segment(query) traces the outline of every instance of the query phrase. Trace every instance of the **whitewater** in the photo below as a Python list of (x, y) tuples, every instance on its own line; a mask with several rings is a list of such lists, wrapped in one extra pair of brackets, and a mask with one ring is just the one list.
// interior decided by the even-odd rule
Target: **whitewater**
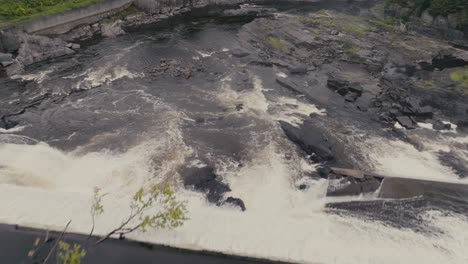
[[(460, 214), (436, 210), (417, 213), (424, 222), (426, 232), (395, 226), (363, 216), (358, 216), (327, 207), (329, 203), (376, 200), (376, 193), (352, 197), (327, 197), (328, 179), (316, 180), (306, 176), (317, 168), (285, 135), (277, 121), (286, 121), (298, 127), (311, 115), (327, 118), (329, 112), (302, 97), (275, 90), (268, 76), (289, 77), (278, 68), (249, 70), (244, 64), (235, 65), (228, 53), (236, 47), (235, 32), (221, 29), (219, 25), (208, 25), (195, 38), (187, 40), (178, 34), (185, 30), (181, 25), (173, 32), (139, 32), (121, 37), (119, 41), (103, 40), (77, 55), (81, 65), (67, 68), (64, 61), (52, 62), (15, 77), (15, 81), (26, 81), (32, 84), (32, 97), (45, 92), (69, 98), (48, 104), (40, 111), (28, 110), (23, 119), (24, 125), (11, 129), (0, 129), (0, 223), (61, 231), (70, 219), (69, 232), (88, 234), (92, 226), (91, 209), (93, 190), (96, 186), (106, 195), (103, 200), (104, 213), (96, 219), (95, 234), (104, 234), (120, 224), (130, 211), (130, 200), (140, 187), (168, 180), (174, 184), (177, 196), (188, 203), (189, 219), (183, 226), (173, 230), (151, 230), (134, 232), (126, 238), (176, 247), (298, 263), (394, 264), (399, 263), (468, 264), (468, 218)], [(438, 151), (456, 151), (468, 161), (468, 152), (462, 147), (468, 143), (468, 138), (453, 131), (432, 137), (433, 128), (421, 123), (414, 136), (422, 144), (420, 149), (409, 143), (379, 136), (356, 128), (348, 137), (353, 143), (351, 157), (366, 165), (370, 172), (389, 176), (468, 184), (468, 179), (462, 179), (450, 168), (442, 164), (437, 157)], [(247, 208), (245, 212), (231, 206), (218, 206), (207, 201), (204, 194), (183, 186), (178, 170), (183, 167), (214, 166), (217, 175), (233, 190), (223, 195), (242, 198)], [(164, 56), (177, 56), (219, 71), (215, 74), (201, 72), (189, 81), (171, 78), (151, 79), (146, 69)], [(243, 155), (240, 159), (232, 154), (236, 150)], [(297, 188), (302, 184), (309, 186), (304, 191)], [(73, 94), (78, 89), (86, 95)]]

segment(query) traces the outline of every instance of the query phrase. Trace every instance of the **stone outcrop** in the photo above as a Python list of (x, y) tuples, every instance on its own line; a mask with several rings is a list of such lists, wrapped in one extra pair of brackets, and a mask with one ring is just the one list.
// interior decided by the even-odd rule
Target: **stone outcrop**
[[(30, 35), (26, 33), (17, 32), (15, 33), (7, 33), (7, 42), (14, 38), (20, 45), (9, 45), (2, 51), (11, 51), (17, 54), (13, 61), (8, 59), (3, 66), (7, 67), (7, 72), (10, 76), (21, 73), (24, 69), (25, 66), (28, 66), (38, 62), (75, 53), (71, 47), (67, 46), (68, 43), (58, 38), (51, 38), (43, 36), (34, 35)], [(16, 48), (15, 51), (11, 49)], [(4, 59), (9, 55), (6, 55)]]

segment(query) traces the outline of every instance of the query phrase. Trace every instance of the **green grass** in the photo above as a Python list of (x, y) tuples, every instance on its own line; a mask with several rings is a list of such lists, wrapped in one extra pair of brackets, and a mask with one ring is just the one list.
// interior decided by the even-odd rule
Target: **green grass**
[(286, 45), (284, 41), (280, 39), (272, 37), (269, 37), (268, 40), (269, 44), (274, 48), (278, 50), (286, 50)]
[(343, 43), (343, 51), (346, 56), (351, 59), (355, 59), (359, 57), (358, 54), (361, 50), (361, 48), (357, 45), (349, 41)]
[(468, 69), (464, 69), (466, 70), (457, 70), (450, 73), (450, 76), (451, 80), (460, 85), (465, 89), (468, 91)]
[(398, 24), (394, 19), (390, 18), (386, 18), (386, 19), (381, 21), (379, 20), (372, 20), (371, 23), (372, 23), (376, 26), (387, 31), (392, 31)]
[(362, 38), (366, 36), (369, 30), (370, 29), (365, 26), (364, 26), (356, 24), (351, 24), (349, 25), (344, 27), (343, 30), (348, 33), (355, 36), (355, 37)]
[(103, 0), (0, 0), (0, 26), (4, 26), (40, 17), (58, 13), (90, 5), (105, 1)]

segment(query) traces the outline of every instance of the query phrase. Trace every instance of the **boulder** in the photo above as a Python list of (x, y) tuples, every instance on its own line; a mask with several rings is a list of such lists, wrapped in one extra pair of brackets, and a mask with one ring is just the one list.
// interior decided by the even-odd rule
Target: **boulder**
[(359, 96), (362, 95), (363, 91), (362, 85), (361, 87), (360, 85), (356, 83), (353, 83), (348, 85), (348, 90), (355, 93), (359, 94)]
[[(363, 92), (363, 87), (356, 83), (349, 83), (348, 81), (337, 79), (329, 79), (327, 82), (327, 86), (331, 89), (335, 91), (342, 96), (346, 96), (345, 99), (346, 101), (353, 102), (357, 100), (357, 98), (361, 96)], [(347, 96), (349, 94), (347, 93), (352, 93), (351, 95)]]
[(303, 65), (295, 65), (297, 66), (292, 66), (289, 68), (289, 72), (292, 74), (307, 74), (308, 70), (307, 66)]
[(311, 155), (311, 159), (317, 162), (322, 162), (334, 160), (334, 156), (331, 149), (331, 145), (320, 129), (314, 126), (310, 123), (304, 123), (300, 129), (288, 123), (283, 121), (279, 121), (282, 128), (286, 135), (290, 140), (296, 144), (305, 152), (309, 155)]
[(433, 111), (432, 107), (428, 106), (423, 106), (425, 107), (420, 107), (416, 108), (416, 115), (423, 117), (430, 118), (434, 117), (433, 116)]
[(19, 122), (12, 120), (9, 119), (5, 116), (3, 116), (0, 120), (0, 128), (8, 130), (9, 129), (16, 127), (19, 123)]
[(436, 130), (440, 131), (441, 130), (449, 130), (451, 129), (451, 125), (450, 123), (446, 124), (439, 120), (436, 120), (433, 124), (433, 129)]
[(204, 167), (200, 168), (196, 167), (188, 167), (181, 173), (184, 184), (186, 188), (190, 187), (195, 189), (196, 191), (200, 191), (206, 193), (208, 201), (214, 203), (219, 203), (222, 198), (224, 193), (231, 191), (228, 185), (222, 182), (219, 176), (215, 174), (213, 167)]
[(117, 20), (116, 22), (103, 24), (101, 26), (101, 35), (105, 37), (115, 37), (121, 35), (125, 33), (121, 27), (122, 22), (121, 20)]
[(407, 116), (399, 116), (395, 118), (399, 124), (407, 129), (414, 129), (415, 127), (415, 123)]
[(323, 178), (328, 178), (329, 175), (333, 172), (331, 168), (328, 166), (321, 166), (317, 168), (317, 171), (320, 177)]
[(354, 92), (350, 92), (346, 94), (344, 98), (345, 98), (345, 101), (350, 102), (355, 102), (360, 96), (360, 94)]
[(67, 47), (67, 43), (59, 38), (51, 38), (43, 36), (34, 35), (30, 35), (25, 33), (18, 33), (18, 35), (21, 40), (21, 45), (18, 51), (15, 64), (7, 68), (7, 72), (10, 76), (16, 74), (20, 74), (24, 70), (24, 66), (27, 66), (32, 64), (38, 62), (58, 57), (67, 55), (74, 54), (73, 50)]
[(0, 51), (0, 64), (4, 67), (6, 67), (14, 63), (13, 56), (12, 54), (8, 53), (1, 53)]
[(234, 57), (242, 58), (250, 55), (250, 53), (242, 49), (233, 49), (231, 52)]
[(16, 34), (12, 32), (0, 31), (0, 52), (11, 53), (13, 53), (19, 50), (21, 44), (21, 40), (20, 37)]
[(336, 91), (340, 89), (347, 89), (349, 82), (337, 79), (329, 79), (327, 82), (327, 86), (331, 89)]

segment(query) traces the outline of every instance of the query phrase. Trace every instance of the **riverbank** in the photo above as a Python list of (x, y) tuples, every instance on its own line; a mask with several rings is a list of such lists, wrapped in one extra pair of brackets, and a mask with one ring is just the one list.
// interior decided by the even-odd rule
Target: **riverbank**
[(37, 1), (15, 0), (5, 0), (0, 2), (0, 28), (6, 26), (15, 24), (21, 22), (64, 12), (75, 9), (84, 7), (98, 3), (105, 1), (103, 0), (65, 0), (60, 1), (56, 0), (52, 1), (45, 1), (41, 0)]

